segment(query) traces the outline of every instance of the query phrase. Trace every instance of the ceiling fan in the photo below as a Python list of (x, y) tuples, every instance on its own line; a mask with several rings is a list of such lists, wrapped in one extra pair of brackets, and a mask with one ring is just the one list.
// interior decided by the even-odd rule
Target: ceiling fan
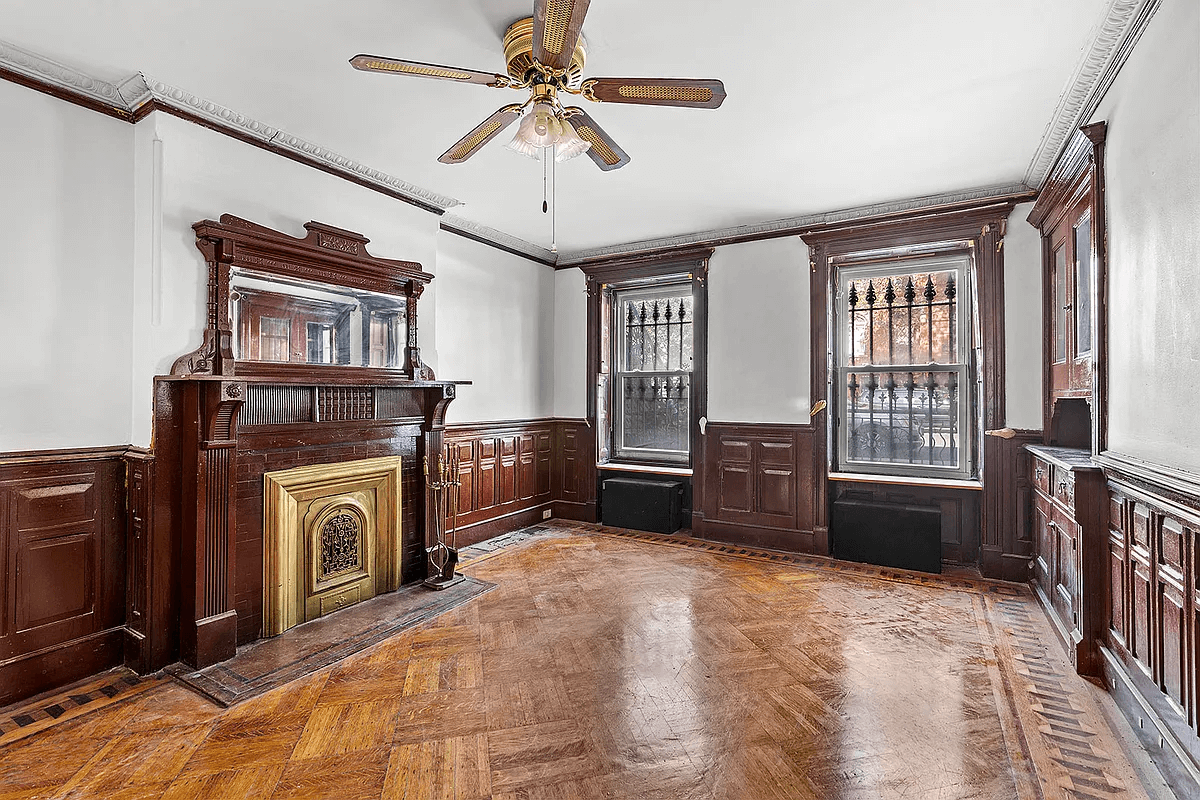
[(437, 159), (444, 164), (463, 163), (520, 117), (524, 117), (509, 147), (534, 158), (549, 147), (559, 162), (586, 152), (602, 171), (616, 170), (631, 161), (625, 151), (579, 106), (562, 107), (558, 93), (578, 95), (589, 101), (717, 109), (727, 96), (721, 80), (657, 78), (582, 78), (587, 48), (580, 33), (590, 0), (534, 0), (534, 15), (511, 24), (503, 39), (507, 75), (364, 54), (357, 55), (349, 61), (356, 69), (485, 85), (496, 88), (531, 90), (526, 102), (501, 107)]

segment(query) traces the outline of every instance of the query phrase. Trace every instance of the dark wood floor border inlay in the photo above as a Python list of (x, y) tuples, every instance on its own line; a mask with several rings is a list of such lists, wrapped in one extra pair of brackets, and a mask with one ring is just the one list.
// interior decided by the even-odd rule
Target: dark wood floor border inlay
[(1128, 776), (1123, 781), (1116, 760), (1122, 754), (1115, 750), (1111, 735), (1102, 735), (1096, 724), (1097, 716), (1091, 700), (1082, 691), (1082, 680), (1073, 674), (1064, 652), (1052, 646), (1053, 636), (1045, 620), (1029, 612), (1037, 607), (1025, 601), (988, 599), (988, 619), (1000, 630), (993, 632), (999, 664), (1033, 760), (1048, 799), (1056, 786), (1065, 798), (1102, 798), (1141, 796), (1142, 787)]
[(80, 682), (55, 693), (0, 709), (0, 745), (9, 743), (125, 699), (163, 682), (161, 678), (140, 676), (125, 668), (118, 668), (93, 679)]

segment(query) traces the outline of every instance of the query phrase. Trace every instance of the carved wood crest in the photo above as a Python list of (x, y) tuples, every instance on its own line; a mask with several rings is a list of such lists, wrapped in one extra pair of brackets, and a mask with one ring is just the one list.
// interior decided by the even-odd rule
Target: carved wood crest
[[(178, 358), (170, 369), (173, 376), (229, 376), (253, 374), (257, 364), (235, 360), (233, 345), (234, 338), (230, 304), (231, 271), (239, 268), (279, 278), (305, 281), (405, 298), (407, 334), (399, 369), (385, 368), (388, 378), (435, 380), (432, 370), (421, 360), (417, 339), (417, 304), (425, 285), (433, 278), (418, 262), (379, 258), (368, 254), (366, 247), (370, 240), (359, 233), (312, 221), (305, 224), (307, 236), (298, 238), (226, 213), (219, 221), (205, 220), (193, 224), (199, 248), (208, 266), (207, 323), (200, 346)], [(271, 374), (293, 373), (306, 375), (340, 369), (319, 364), (272, 364)]]

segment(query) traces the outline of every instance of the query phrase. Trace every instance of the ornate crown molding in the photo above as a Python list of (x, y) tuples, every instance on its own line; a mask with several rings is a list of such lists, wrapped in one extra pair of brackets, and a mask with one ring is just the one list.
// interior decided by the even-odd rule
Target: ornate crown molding
[(547, 265), (555, 265), (558, 261), (558, 254), (537, 245), (498, 230), (458, 216), (446, 215), (441, 218), (440, 225), (442, 229), (518, 255), (524, 256)]
[(1059, 99), (1058, 104), (1026, 173), (1025, 184), (1040, 189), (1075, 131), (1088, 122), (1102, 100), (1159, 6), (1161, 0), (1110, 0), (1106, 14), (1097, 29), (1091, 45), (1084, 50)]
[(278, 150), (293, 153), (334, 173), (406, 198), (419, 205), (441, 212), (460, 205), (461, 201), (409, 183), (221, 105), (141, 73), (136, 73), (117, 85), (94, 78), (80, 71), (0, 41), (0, 67), (30, 79), (34, 84), (55, 89), (105, 107), (123, 118), (136, 120), (138, 110), (163, 108), (183, 112), (223, 132), (251, 139)]
[(147, 103), (154, 99), (144, 76), (140, 72), (132, 75), (116, 87), (118, 92), (130, 111), (135, 112)]
[(900, 201), (880, 203), (829, 212), (786, 218), (763, 223), (723, 228), (670, 237), (665, 237), (623, 244), (577, 251), (561, 254), (556, 265), (566, 267), (602, 258), (606, 259), (653, 251), (696, 246), (714, 246), (753, 240), (795, 235), (804, 229), (820, 225), (859, 220), (970, 202), (1007, 199), (1030, 194), (1031, 190), (1025, 184), (1007, 184), (996, 186), (927, 196)]
[(116, 86), (55, 61), (30, 52), (0, 40), (0, 66), (40, 83), (47, 84), (82, 96), (93, 101), (123, 112), (129, 111)]

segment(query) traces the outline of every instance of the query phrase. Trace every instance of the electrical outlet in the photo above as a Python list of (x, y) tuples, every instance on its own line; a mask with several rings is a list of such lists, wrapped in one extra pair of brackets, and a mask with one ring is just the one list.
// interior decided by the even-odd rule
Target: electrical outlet
[(552, 515), (552, 509), (544, 509), (542, 515), (542, 519), (550, 519)]

